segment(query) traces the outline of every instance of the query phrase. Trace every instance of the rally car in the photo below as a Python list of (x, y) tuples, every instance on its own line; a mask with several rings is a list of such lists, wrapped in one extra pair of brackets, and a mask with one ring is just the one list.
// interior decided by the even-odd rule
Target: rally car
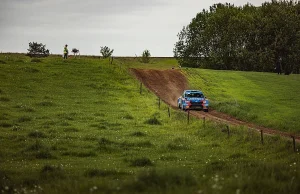
[(179, 97), (177, 103), (178, 107), (182, 109), (182, 110), (195, 109), (201, 109), (205, 111), (206, 112), (208, 112), (209, 102), (208, 100), (201, 91), (197, 90), (185, 90), (182, 95), (182, 96)]

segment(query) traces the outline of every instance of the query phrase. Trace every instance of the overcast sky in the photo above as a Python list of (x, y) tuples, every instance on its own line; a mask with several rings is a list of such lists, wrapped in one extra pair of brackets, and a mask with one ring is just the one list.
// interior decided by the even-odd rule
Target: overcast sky
[(27, 52), (29, 42), (36, 42), (46, 44), (46, 48), (53, 54), (62, 54), (64, 45), (68, 43), (70, 51), (73, 48), (78, 48), (81, 54), (90, 55), (99, 55), (100, 51), (100, 46), (107, 46), (114, 49), (113, 56), (140, 56), (144, 49), (149, 49), (152, 56), (173, 56), (173, 51), (174, 45), (177, 40), (177, 35), (183, 27), (189, 24), (192, 19), (199, 12), (216, 3), (232, 3), (237, 6), (243, 5), (248, 2), (256, 6), (260, 5), (266, 1), (260, 0), (162, 0), (86, 0), (82, 1), (74, 0), (0, 0), (0, 52)]

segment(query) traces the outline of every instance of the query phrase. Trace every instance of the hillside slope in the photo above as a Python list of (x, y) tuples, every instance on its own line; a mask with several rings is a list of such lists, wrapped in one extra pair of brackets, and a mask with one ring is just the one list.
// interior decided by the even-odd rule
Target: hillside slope
[[(190, 88), (187, 80), (185, 76), (181, 70), (167, 69), (169, 70), (141, 69), (131, 69), (135, 76), (147, 87), (160, 98), (168, 104), (177, 109), (177, 99), (185, 89), (196, 89), (200, 89), (202, 85), (199, 85), (193, 88)], [(239, 120), (231, 116), (215, 110), (211, 109), (208, 113), (201, 111), (191, 111), (191, 114), (197, 117), (202, 118), (204, 117), (233, 125), (240, 125), (245, 126), (259, 130), (263, 130), (265, 134), (266, 133), (273, 134), (278, 134), (286, 137), (290, 137), (294, 135), (296, 139), (300, 139), (300, 136), (290, 133), (285, 133), (280, 131), (279, 129), (277, 130), (260, 126), (253, 123), (246, 122), (248, 118), (242, 118), (246, 120), (246, 121)], [(289, 118), (285, 118), (291, 120), (291, 122), (299, 122)], [(213, 98), (212, 101), (212, 105), (216, 104)], [(240, 90), (237, 88), (233, 88), (237, 91)], [(192, 80), (197, 82), (197, 79)], [(241, 80), (236, 80), (237, 83)], [(192, 72), (195, 73), (196, 69)], [(266, 124), (269, 121), (265, 121)], [(242, 109), (244, 107), (239, 107)], [(258, 114), (254, 116), (258, 116)], [(206, 71), (202, 72), (205, 73)]]
[[(230, 126), (230, 137), (224, 132), (225, 124), (201, 120), (191, 117), (189, 123), (184, 112), (171, 109), (163, 103), (158, 107), (157, 96), (143, 87), (140, 95), (140, 84), (117, 59), (112, 65), (105, 59), (80, 57), (66, 60), (52, 56), (42, 59), (31, 59), (22, 55), (0, 54), (0, 191), (6, 193), (173, 193), (298, 193), (300, 188), (300, 164), (299, 152), (294, 152), (291, 142), (279, 137), (264, 136), (264, 144), (260, 144), (260, 136), (247, 128)], [(136, 63), (141, 67), (145, 65)]]
[(226, 113), (237, 119), (253, 123), (262, 126), (279, 130), (285, 132), (300, 134), (300, 75), (291, 75), (287, 76), (283, 75), (278, 75), (274, 73), (251, 72), (229, 71), (222, 71), (198, 69), (186, 69), (185, 71), (191, 87), (202, 89), (211, 100), (213, 108), (218, 111)]

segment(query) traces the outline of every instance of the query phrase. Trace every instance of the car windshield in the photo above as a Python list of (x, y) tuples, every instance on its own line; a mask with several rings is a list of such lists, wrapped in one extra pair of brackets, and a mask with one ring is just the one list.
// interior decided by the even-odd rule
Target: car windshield
[(186, 93), (185, 96), (187, 97), (198, 98), (202, 98), (205, 96), (201, 93)]

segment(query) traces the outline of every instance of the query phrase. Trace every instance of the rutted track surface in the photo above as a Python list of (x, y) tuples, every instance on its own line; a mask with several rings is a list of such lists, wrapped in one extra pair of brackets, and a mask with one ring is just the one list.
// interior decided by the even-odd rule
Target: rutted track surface
[[(166, 103), (170, 105), (174, 108), (177, 108), (177, 98), (182, 94), (183, 90), (188, 89), (188, 82), (186, 78), (180, 70), (171, 69), (167, 70), (138, 69), (131, 69), (131, 71), (142, 83), (159, 97)], [(226, 114), (209, 109), (211, 110), (207, 113), (202, 111), (191, 111), (191, 114), (199, 118), (203, 118), (204, 117), (213, 120), (226, 123), (233, 125), (242, 125), (258, 130), (262, 130), (268, 134), (278, 134), (282, 136), (289, 137), (294, 136), (294, 135), (276, 130), (264, 127), (259, 126), (252, 123), (241, 121)], [(295, 139), (300, 140), (300, 136), (295, 136)]]

